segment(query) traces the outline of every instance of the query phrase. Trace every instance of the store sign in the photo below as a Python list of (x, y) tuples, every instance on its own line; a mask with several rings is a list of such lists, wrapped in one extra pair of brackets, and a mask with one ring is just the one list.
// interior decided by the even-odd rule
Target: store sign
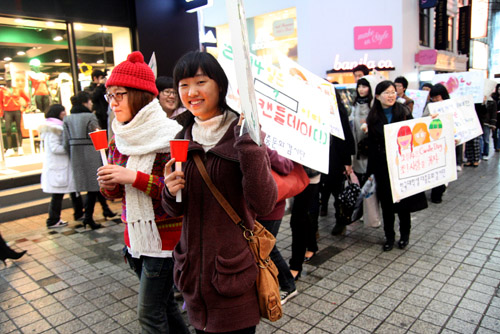
[(294, 34), (295, 31), (294, 26), (294, 20), (293, 18), (289, 18), (287, 19), (275, 21), (273, 23), (273, 33), (274, 37), (281, 37), (288, 36)]
[(448, 45), (448, 27), (447, 4), (447, 0), (438, 0), (438, 2), (435, 11), (435, 48), (439, 50), (446, 50)]
[(457, 46), (459, 53), (467, 55), (470, 53), (470, 45), (471, 23), (471, 6), (464, 6), (459, 9), (458, 39), (457, 42)]
[(436, 6), (437, 2), (437, 0), (420, 0), (420, 8), (424, 8), (423, 9), (427, 8), (431, 8)]
[(391, 49), (393, 45), (393, 39), (392, 26), (358, 26), (354, 28), (354, 46), (356, 50), (365, 49)]
[(421, 65), (431, 65), (436, 64), (438, 52), (434, 49), (429, 49), (431, 50), (420, 50), (415, 56), (415, 62), (419, 63)]
[(361, 64), (366, 65), (370, 70), (375, 68), (380, 69), (394, 69), (393, 63), (391, 59), (372, 60), (368, 58), (368, 54), (364, 54), (364, 57), (359, 59), (359, 61), (340, 61), (340, 55), (336, 54), (333, 68), (335, 71), (344, 70), (351, 70), (355, 67)]
[(487, 29), (489, 9), (489, 5), (488, 0), (475, 0), (472, 2), (471, 17), (471, 38), (481, 38), (487, 36)]

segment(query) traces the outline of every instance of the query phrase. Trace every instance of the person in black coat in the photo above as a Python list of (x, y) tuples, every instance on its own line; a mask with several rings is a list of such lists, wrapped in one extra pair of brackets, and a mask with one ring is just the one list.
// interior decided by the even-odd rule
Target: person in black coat
[(376, 188), (377, 196), (381, 204), (384, 227), (384, 231), (386, 240), (382, 250), (389, 251), (393, 249), (395, 238), (394, 224), (395, 222), (395, 215), (397, 212), (400, 222), (400, 240), (397, 245), (402, 249), (408, 246), (411, 226), (411, 212), (418, 211), (427, 207), (427, 201), (424, 193), (420, 193), (404, 199), (397, 203), (393, 203), (385, 146), (384, 125), (407, 120), (412, 118), (411, 114), (408, 108), (401, 104), (396, 102), (396, 88), (393, 82), (388, 80), (380, 82), (376, 87), (374, 103), (367, 118), (368, 134), (369, 141), (368, 148), (368, 160), (367, 175), (375, 174)]
[(346, 226), (349, 222), (345, 219), (347, 218), (340, 215), (340, 204), (338, 198), (343, 188), (343, 184), (345, 180), (345, 175), (352, 173), (352, 163), (351, 156), (355, 154), (355, 148), (354, 139), (349, 122), (346, 108), (341, 101), (341, 97), (337, 94), (338, 107), (345, 140), (330, 135), (329, 170), (328, 175), (322, 175), (321, 186), (321, 208), (322, 216), (326, 215), (328, 204), (329, 194), (333, 194), (335, 201), (334, 203), (336, 223), (331, 233), (334, 235), (340, 235), (345, 233)]

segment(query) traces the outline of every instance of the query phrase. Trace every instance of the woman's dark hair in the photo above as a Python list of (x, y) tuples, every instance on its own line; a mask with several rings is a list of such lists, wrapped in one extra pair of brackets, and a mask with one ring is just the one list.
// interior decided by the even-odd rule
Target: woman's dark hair
[(430, 89), (432, 89), (433, 85), (430, 83), (425, 83), (423, 84), (422, 84), (421, 88), (422, 90), (425, 86), (426, 87)]
[(86, 103), (91, 99), (90, 94), (84, 91), (80, 91), (75, 95), (70, 98), (71, 104), (74, 106), (79, 105), (83, 105), (83, 103)]
[(371, 88), (371, 86), (368, 80), (364, 78), (360, 78), (357, 83), (356, 89), (356, 93), (355, 104), (361, 97), (359, 96), (358, 89), (360, 85), (368, 87), (369, 89), (367, 97), (369, 98), (368, 103), (369, 103), (373, 100), (373, 96)]
[(132, 114), (132, 118), (145, 106), (155, 99), (155, 95), (149, 92), (128, 87), (123, 87), (126, 89), (127, 93), (128, 105)]
[[(376, 123), (385, 117), (384, 113), (383, 108), (380, 101), (376, 97), (380, 95), (391, 86), (396, 90), (395, 84), (389, 80), (384, 80), (377, 85), (375, 89), (375, 97), (373, 105), (367, 117), (367, 123), (370, 132), (370, 126)], [(402, 104), (396, 102), (393, 107), (399, 112), (399, 107), (404, 108)]]
[(197, 51), (191, 51), (180, 58), (175, 66), (173, 73), (174, 83), (174, 87), (178, 92), (178, 85), (180, 80), (187, 78), (194, 77), (199, 69), (201, 69), (203, 73), (216, 82), (219, 88), (219, 94), (218, 105), (221, 111), (228, 110), (235, 112), (227, 105), (226, 98), (229, 83), (226, 74), (216, 59), (209, 53)]
[(409, 84), (406, 78), (402, 76), (397, 77), (394, 81), (394, 83), (398, 83), (402, 84), (403, 88), (406, 89), (408, 88), (408, 84)]
[(450, 98), (449, 93), (444, 85), (438, 83), (433, 86), (430, 91), (429, 94), (431, 98), (435, 97), (439, 95), (441, 96), (443, 100), (451, 99)]
[(174, 82), (172, 77), (163, 76), (159, 76), (156, 80), (156, 86), (159, 92), (169, 88), (173, 88), (174, 86)]
[(491, 95), (494, 100), (498, 102), (500, 99), (500, 93), (499, 95), (498, 91), (500, 87), (500, 84), (497, 84), (495, 88), (495, 91), (491, 94), (493, 95)]
[(363, 73), (363, 75), (368, 75), (370, 70), (369, 69), (366, 65), (362, 64), (358, 65), (352, 69), (352, 73), (359, 72), (357, 71), (362, 71)]
[(50, 106), (45, 114), (45, 118), (55, 118), (60, 119), (60, 116), (61, 112), (65, 111), (65, 107), (63, 105), (59, 104), (54, 104)]

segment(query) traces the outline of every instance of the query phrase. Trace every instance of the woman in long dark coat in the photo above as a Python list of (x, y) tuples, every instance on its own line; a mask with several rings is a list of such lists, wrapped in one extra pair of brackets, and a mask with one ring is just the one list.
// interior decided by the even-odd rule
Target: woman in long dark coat
[(395, 215), (397, 212), (400, 222), (400, 239), (398, 243), (399, 248), (403, 249), (408, 245), (411, 227), (411, 212), (418, 211), (427, 207), (427, 201), (424, 193), (417, 194), (402, 200), (398, 203), (393, 203), (387, 161), (385, 146), (384, 125), (401, 121), (412, 119), (410, 111), (403, 105), (396, 102), (396, 88), (393, 82), (386, 80), (377, 85), (375, 91), (375, 99), (374, 104), (367, 118), (369, 145), (367, 175), (374, 174), (376, 182), (376, 189), (378, 198), (381, 204), (384, 224), (384, 229), (386, 241), (383, 247), (383, 251), (389, 251), (393, 249), (395, 238), (394, 224), (395, 220)]

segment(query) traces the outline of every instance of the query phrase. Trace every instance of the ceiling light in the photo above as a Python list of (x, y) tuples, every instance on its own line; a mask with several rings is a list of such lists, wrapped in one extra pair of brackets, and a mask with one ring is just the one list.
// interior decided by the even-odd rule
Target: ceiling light
[(105, 26), (101, 26), (100, 28), (99, 26), (99, 31), (107, 31), (108, 30)]
[(32, 66), (39, 67), (41, 64), (40, 60), (36, 58), (34, 58), (30, 60), (29, 65)]
[(63, 61), (60, 59), (55, 59), (54, 62), (56, 63), (60, 63)]
[(46, 22), (46, 25), (50, 27), (54, 27), (56, 25), (54, 24), (56, 23), (50, 21)]
[(100, 59), (95, 62), (99, 64), (101, 64), (105, 62), (101, 59)]
[(2, 60), (6, 61), (10, 61), (13, 59), (10, 57), (6, 57)]
[(74, 24), (74, 29), (77, 30), (82, 30), (83, 28), (84, 27), (80, 24)]
[(0, 76), (0, 80), (4, 80), (4, 77)]
[(19, 51), (18, 50), (17, 55), (22, 56), (26, 54), (27, 53), (23, 51)]
[(57, 36), (52, 39), (55, 41), (62, 41), (63, 39), (63, 37), (61, 36)]

